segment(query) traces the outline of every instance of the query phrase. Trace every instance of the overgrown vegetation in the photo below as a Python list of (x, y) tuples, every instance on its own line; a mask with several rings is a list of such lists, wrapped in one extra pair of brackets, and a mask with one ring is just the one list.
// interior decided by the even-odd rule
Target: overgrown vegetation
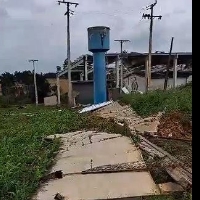
[(192, 83), (193, 82), (189, 83), (185, 86), (181, 86), (175, 89), (171, 89), (166, 91), (159, 90), (151, 91), (144, 95), (139, 93), (134, 94), (124, 95), (121, 99), (122, 102), (126, 104), (130, 104), (133, 109), (134, 110), (140, 115), (145, 117), (154, 114), (158, 113), (160, 111), (173, 111), (177, 110), (186, 113), (191, 114), (192, 112)]
[(0, 96), (0, 108), (8, 108), (12, 106), (13, 105), (17, 105), (15, 104), (20, 105), (31, 104), (32, 102), (30, 98), (24, 95), (19, 97), (15, 97), (14, 95), (9, 95), (5, 96)]

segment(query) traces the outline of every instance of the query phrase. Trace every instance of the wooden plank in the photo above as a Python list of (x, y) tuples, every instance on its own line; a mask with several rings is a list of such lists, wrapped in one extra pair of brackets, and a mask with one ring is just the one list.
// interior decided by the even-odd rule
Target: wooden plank
[(191, 142), (192, 142), (192, 139), (186, 138), (177, 138), (167, 137), (158, 135), (154, 134), (156, 135), (150, 134), (147, 132), (143, 133), (146, 135), (144, 136), (152, 137), (153, 138), (167, 140), (176, 141)]
[(155, 156), (155, 155), (161, 158), (165, 158), (162, 162), (162, 166), (166, 169), (167, 173), (177, 182), (183, 187), (187, 189), (191, 187), (192, 185), (192, 169), (187, 167), (185, 167), (185, 165), (177, 159), (161, 148), (152, 143), (145, 138), (141, 136), (139, 136), (141, 140), (141, 143), (139, 144), (140, 148)]
[[(176, 162), (174, 163), (179, 163), (183, 168), (191, 174), (192, 174), (192, 169), (188, 167), (186, 167), (184, 163), (180, 161), (173, 156), (167, 152), (163, 150), (163, 149), (152, 143), (150, 141), (143, 137), (139, 135), (139, 136), (141, 140), (141, 144), (144, 145), (144, 144), (150, 148), (155, 149), (153, 150), (158, 150), (153, 152), (156, 152), (154, 153), (159, 152), (157, 155), (157, 156), (161, 157), (161, 158), (165, 156), (166, 158), (167, 156), (170, 160)], [(162, 153), (164, 156), (161, 156)]]
[[(163, 166), (165, 167), (169, 167), (170, 165), (171, 168), (175, 168), (179, 167), (179, 169), (180, 173), (184, 176), (186, 176), (191, 180), (192, 180), (192, 173), (191, 173), (184, 169), (184, 167), (179, 163), (175, 163), (168, 158), (165, 158), (163, 161)], [(189, 181), (191, 182), (193, 181)]]
[(139, 136), (142, 142), (146, 143), (154, 149), (155, 149), (159, 152), (173, 160), (176, 159), (172, 156), (167, 152), (163, 150), (163, 149), (152, 143), (148, 140), (145, 138), (141, 136)]
[(173, 167), (167, 167), (166, 170), (169, 175), (177, 182), (183, 187), (187, 189), (191, 188), (192, 184), (192, 179), (189, 177), (187, 175), (184, 170), (185, 169), (183, 169), (180, 167), (171, 168)]
[(158, 186), (160, 190), (161, 194), (165, 195), (175, 192), (180, 192), (184, 191), (183, 187), (180, 185), (172, 182), (168, 182), (166, 183), (158, 184)]
[(165, 155), (154, 148), (150, 147), (152, 146), (150, 145), (145, 142), (141, 142), (139, 145), (141, 149), (147, 152), (152, 156), (154, 157), (157, 156), (161, 158), (165, 157)]

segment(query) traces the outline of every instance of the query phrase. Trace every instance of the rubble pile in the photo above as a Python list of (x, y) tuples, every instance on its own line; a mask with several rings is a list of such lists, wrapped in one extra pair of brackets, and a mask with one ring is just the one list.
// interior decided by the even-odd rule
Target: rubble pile
[(184, 118), (182, 114), (178, 112), (174, 112), (164, 116), (160, 119), (160, 123), (158, 127), (158, 135), (162, 137), (177, 139), (182, 139), (191, 140), (192, 138), (192, 125), (189, 120)]

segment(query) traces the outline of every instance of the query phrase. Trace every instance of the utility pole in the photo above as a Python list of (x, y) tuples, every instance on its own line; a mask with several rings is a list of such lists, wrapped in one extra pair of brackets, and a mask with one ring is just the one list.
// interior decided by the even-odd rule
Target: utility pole
[(120, 79), (119, 68), (119, 57), (118, 55), (115, 61), (115, 65), (116, 75), (116, 88), (121, 88), (119, 87), (120, 83)]
[(167, 65), (167, 69), (165, 79), (164, 86), (164, 90), (168, 89), (167, 88), (169, 74), (169, 70), (171, 61), (171, 57), (173, 45), (174, 37), (172, 37), (171, 40), (170, 48), (168, 61)]
[(85, 81), (88, 81), (88, 57), (89, 56), (85, 55), (84, 63), (85, 71)]
[(121, 59), (121, 63), (120, 72), (121, 70), (120, 77), (120, 92), (122, 92), (123, 84), (123, 44), (127, 42), (130, 42), (130, 40), (126, 40), (122, 39), (124, 40), (113, 40), (120, 43), (120, 49), (121, 53), (120, 51), (121, 57), (120, 55)]
[(176, 54), (173, 60), (173, 87), (176, 88), (177, 82), (177, 70), (178, 58), (178, 54)]
[(150, 86), (149, 81), (149, 70), (148, 65), (149, 67), (148, 62), (148, 58), (146, 58), (145, 61), (145, 92), (147, 93), (149, 89), (149, 84)]
[(144, 12), (142, 18), (147, 19), (145, 18), (150, 19), (150, 26), (149, 41), (149, 45), (148, 60), (148, 67), (149, 85), (151, 80), (151, 75), (152, 59), (152, 46), (153, 30), (153, 22), (154, 18), (158, 18), (160, 21), (162, 17), (161, 15), (157, 16), (152, 15), (154, 14), (154, 7), (156, 6), (157, 2), (157, 0), (154, 1), (156, 2), (146, 7), (146, 10), (151, 10), (151, 13), (149, 14), (144, 14)]
[(67, 63), (68, 71), (68, 103), (70, 107), (73, 105), (72, 89), (71, 80), (71, 60), (70, 55), (71, 57), (70, 50), (70, 14), (73, 15), (74, 13), (74, 11), (70, 9), (70, 5), (75, 5), (76, 8), (79, 4), (77, 3), (72, 2), (68, 2), (64, 0), (62, 1), (58, 1), (58, 5), (63, 4), (65, 4), (67, 8), (67, 10), (65, 14), (63, 15), (67, 15), (67, 55), (68, 65)]
[(28, 61), (33, 63), (33, 67), (34, 81), (35, 95), (36, 106), (38, 106), (38, 93), (37, 89), (36, 76), (35, 63), (36, 62), (38, 62), (38, 60), (32, 59)]
[(60, 80), (58, 75), (61, 70), (61, 67), (59, 66), (57, 66), (57, 70), (56, 77), (57, 85), (56, 83), (57, 87), (57, 104), (59, 107), (61, 103), (60, 94)]

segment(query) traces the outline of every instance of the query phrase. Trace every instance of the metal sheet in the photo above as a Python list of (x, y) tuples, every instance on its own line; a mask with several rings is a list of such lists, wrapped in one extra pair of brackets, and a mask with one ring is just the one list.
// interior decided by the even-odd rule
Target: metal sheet
[(100, 108), (104, 107), (112, 103), (113, 103), (113, 101), (110, 101), (102, 103), (98, 104), (95, 104), (88, 107), (86, 107), (79, 111), (79, 113), (83, 113), (88, 112), (99, 109)]
[(125, 94), (129, 94), (130, 93), (126, 87), (123, 87), (122, 90)]

